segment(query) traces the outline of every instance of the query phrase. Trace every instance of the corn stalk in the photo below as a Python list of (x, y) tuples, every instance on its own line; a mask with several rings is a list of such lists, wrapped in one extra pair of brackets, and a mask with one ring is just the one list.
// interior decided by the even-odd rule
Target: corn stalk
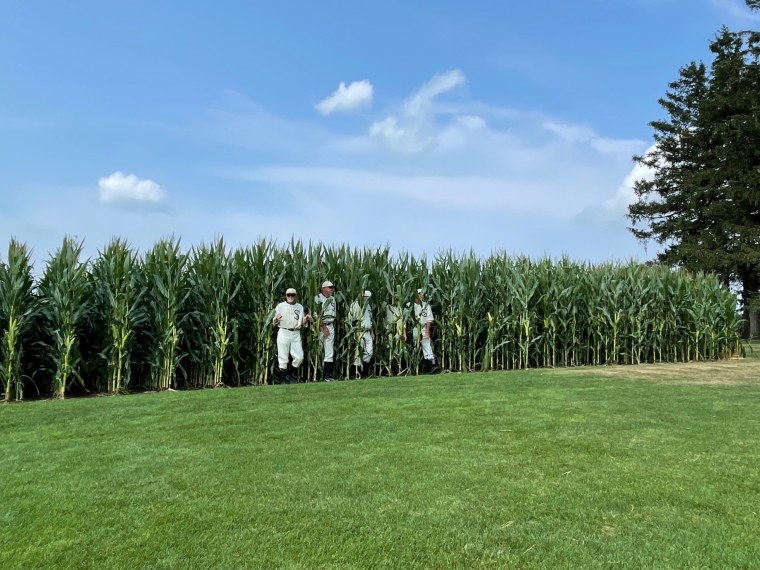
[(96, 297), (99, 307), (104, 313), (103, 323), (107, 331), (105, 346), (101, 354), (107, 363), (107, 388), (110, 393), (121, 393), (126, 391), (130, 383), (131, 373), (131, 359), (136, 329), (146, 319), (140, 303), (145, 289), (140, 283), (139, 278), (142, 268), (137, 254), (124, 239), (114, 238), (100, 254), (93, 267), (92, 274)]
[(177, 373), (181, 358), (180, 343), (187, 314), (182, 309), (189, 294), (187, 266), (188, 255), (181, 252), (179, 241), (172, 238), (159, 241), (146, 255), (144, 265), (143, 282), (147, 289), (145, 297), (145, 310), (151, 326), (152, 343), (151, 366), (152, 371), (149, 385), (152, 389), (165, 390), (177, 388)]
[(240, 282), (235, 279), (235, 259), (227, 249), (221, 236), (212, 245), (202, 245), (192, 251), (189, 272), (189, 283), (192, 293), (194, 325), (194, 342), (190, 354), (195, 370), (200, 372), (200, 380), (195, 386), (210, 387), (219, 387), (224, 385), (224, 369), (229, 356), (236, 322), (230, 313), (230, 307), (240, 288)]
[(91, 290), (88, 282), (87, 263), (79, 261), (84, 244), (66, 236), (61, 246), (48, 262), (45, 273), (39, 286), (39, 294), (41, 301), (41, 309), (47, 322), (48, 330), (52, 331), (52, 344), (50, 354), (53, 364), (53, 393), (55, 398), (63, 399), (70, 384), (75, 380), (84, 385), (79, 369), (82, 362), (79, 351), (78, 336), (81, 323), (91, 308)]
[(22, 359), (24, 340), (29, 331), (29, 326), (36, 307), (33, 291), (32, 265), (30, 259), (30, 253), (26, 245), (13, 238), (9, 242), (7, 264), (0, 262), (0, 337), (2, 344), (0, 348), (0, 378), (4, 391), (4, 402), (10, 402), (12, 395), (18, 400), (23, 400), (24, 386), (22, 366)]

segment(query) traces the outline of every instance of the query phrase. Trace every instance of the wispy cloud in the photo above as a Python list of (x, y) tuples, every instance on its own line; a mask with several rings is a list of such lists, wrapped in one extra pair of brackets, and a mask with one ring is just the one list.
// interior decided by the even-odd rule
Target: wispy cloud
[(416, 90), (404, 103), (398, 114), (392, 114), (373, 123), (369, 130), (370, 136), (381, 141), (391, 149), (408, 154), (416, 154), (432, 150), (440, 143), (437, 137), (435, 121), (436, 112), (434, 106), (436, 99), (440, 96), (466, 83), (466, 78), (460, 70), (453, 70), (445, 73), (436, 75)]
[(637, 139), (614, 139), (600, 136), (587, 126), (569, 125), (564, 124), (551, 120), (546, 120), (542, 125), (544, 129), (555, 134), (562, 140), (572, 143), (586, 143), (592, 148), (601, 154), (605, 155), (626, 154), (630, 156), (639, 151), (640, 151), (645, 142)]
[[(469, 237), (483, 230), (482, 219), (523, 216), (525, 221), (534, 220), (570, 223), (588, 207), (605, 208), (619, 217), (619, 228), (625, 225), (622, 209), (604, 205), (619, 198), (621, 180), (630, 176), (631, 156), (647, 148), (644, 141), (603, 136), (587, 125), (573, 125), (532, 112), (496, 108), (463, 96), (447, 101), (438, 99), (468, 82), (463, 73), (457, 70), (434, 76), (388, 113), (372, 121), (367, 135), (355, 134), (336, 138), (329, 159), (317, 158), (244, 166), (228, 166), (216, 169), (219, 176), (249, 183), (264, 192), (289, 192), (289, 203), (297, 204), (316, 196), (329, 198), (333, 219), (352, 220), (360, 211), (372, 218), (391, 208), (390, 204), (403, 204), (402, 209), (428, 212), (437, 219), (456, 220), (454, 226)], [(512, 235), (520, 225), (511, 220), (511, 227), (488, 226), (490, 231)], [(547, 236), (555, 229), (546, 225)], [(357, 207), (361, 202), (368, 210)]]
[(502, 211), (549, 214), (562, 217), (567, 205), (560, 199), (549, 205), (536, 200), (534, 195), (552, 191), (548, 187), (483, 176), (446, 176), (403, 174), (342, 168), (296, 167), (266, 167), (248, 170), (226, 171), (225, 175), (232, 178), (300, 190), (307, 193), (324, 194), (326, 189), (344, 194), (347, 199), (352, 193), (367, 197), (374, 196), (384, 200), (390, 199), (398, 203), (416, 204), (412, 207), (465, 212)]
[(760, 13), (751, 11), (743, 0), (709, 0), (712, 6), (730, 16), (738, 20), (756, 21), (760, 21)]
[(373, 85), (367, 80), (353, 82), (346, 86), (344, 82), (340, 82), (338, 88), (329, 96), (317, 103), (316, 108), (322, 115), (328, 115), (337, 112), (349, 112), (364, 108), (371, 107), (373, 96)]
[(462, 71), (458, 70), (452, 70), (445, 73), (436, 75), (418, 89), (404, 104), (404, 110), (406, 115), (412, 117), (416, 117), (420, 115), (427, 114), (435, 98), (466, 83), (466, 79)]

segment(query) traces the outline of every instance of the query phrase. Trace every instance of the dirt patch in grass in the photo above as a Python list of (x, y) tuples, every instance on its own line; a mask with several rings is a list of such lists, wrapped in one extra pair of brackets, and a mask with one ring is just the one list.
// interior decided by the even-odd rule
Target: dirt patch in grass
[(558, 374), (577, 375), (591, 375), (610, 378), (623, 378), (658, 382), (715, 385), (760, 385), (760, 359), (747, 358), (721, 361), (697, 362), (670, 364), (649, 364), (622, 366), (591, 367), (557, 370)]

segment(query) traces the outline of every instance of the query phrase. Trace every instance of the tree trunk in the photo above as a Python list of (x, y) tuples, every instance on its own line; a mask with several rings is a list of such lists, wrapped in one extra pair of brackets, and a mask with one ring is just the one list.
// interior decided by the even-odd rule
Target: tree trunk
[(753, 339), (760, 338), (760, 311), (759, 311), (753, 309), (749, 311), (749, 338)]
[(742, 283), (742, 290), (741, 295), (744, 320), (743, 338), (756, 338), (760, 337), (760, 312), (756, 306), (757, 297), (760, 281), (758, 274), (754, 271), (750, 269), (741, 275)]

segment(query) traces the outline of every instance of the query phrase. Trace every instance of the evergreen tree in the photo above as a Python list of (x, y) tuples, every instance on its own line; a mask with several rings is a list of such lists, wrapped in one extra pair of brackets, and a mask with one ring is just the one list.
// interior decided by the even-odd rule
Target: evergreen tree
[(639, 240), (654, 240), (665, 247), (658, 257), (660, 262), (717, 273), (726, 284), (732, 281), (740, 284), (745, 312), (752, 322), (751, 335), (760, 333), (756, 315), (750, 315), (750, 304), (760, 288), (760, 70), (758, 63), (757, 34), (753, 32), (733, 33), (724, 28), (710, 45), (714, 58), (708, 73), (704, 64), (694, 62), (680, 70), (679, 79), (671, 84), (660, 104), (668, 115), (667, 119), (650, 123), (654, 130), (655, 149), (645, 156), (635, 157), (636, 161), (654, 170), (654, 179), (636, 181), (635, 188), (638, 200), (630, 206), (628, 216), (633, 224), (631, 230)]

